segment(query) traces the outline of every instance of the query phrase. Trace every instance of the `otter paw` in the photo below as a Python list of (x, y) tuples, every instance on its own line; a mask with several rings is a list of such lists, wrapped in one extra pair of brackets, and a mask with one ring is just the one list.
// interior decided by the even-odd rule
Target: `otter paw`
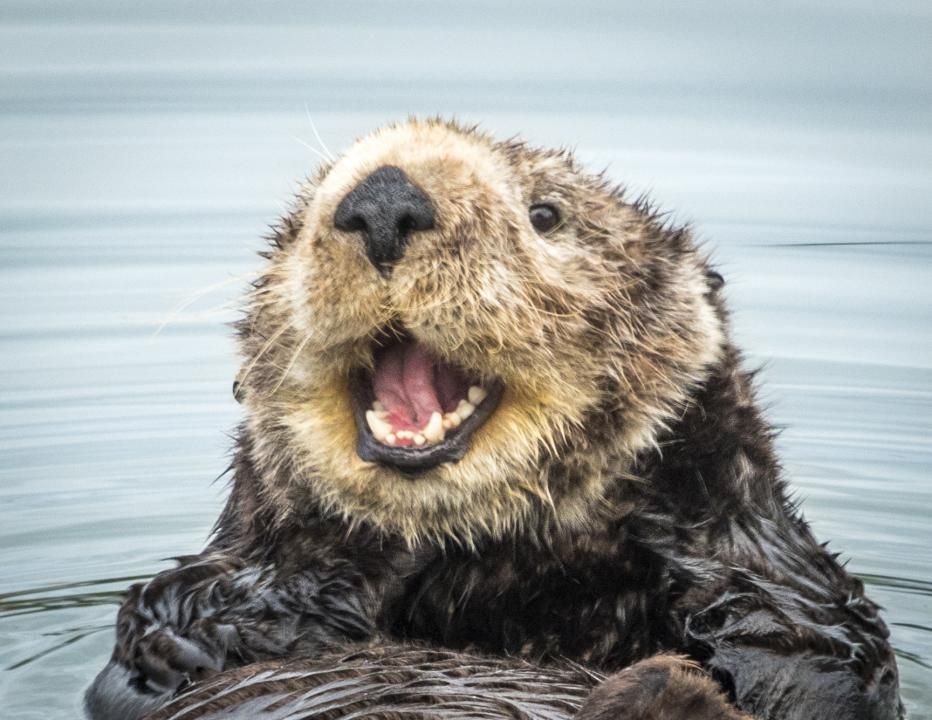
[(718, 686), (693, 662), (681, 656), (659, 655), (639, 662), (612, 676), (593, 690), (576, 716), (576, 720), (752, 720), (746, 715), (730, 704)]
[(174, 694), (191, 683), (207, 678), (224, 668), (226, 657), (225, 634), (235, 631), (228, 626), (217, 625), (202, 619), (195, 622), (182, 634), (170, 626), (164, 626), (149, 632), (137, 641), (133, 650), (131, 682), (141, 692), (167, 693)]

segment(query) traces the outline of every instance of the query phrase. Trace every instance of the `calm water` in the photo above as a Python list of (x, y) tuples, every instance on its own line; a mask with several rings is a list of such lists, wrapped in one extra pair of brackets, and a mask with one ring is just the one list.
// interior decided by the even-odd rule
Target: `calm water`
[(737, 334), (763, 372), (763, 389), (792, 481), (817, 532), (845, 554), (887, 612), (912, 718), (932, 718), (932, 48), (932, 6), (923, 2), (784, 2), (584, 4), (547, 2), (425, 3), (237, 3), (5, 2), (0, 7), (0, 616), (0, 715), (5, 718), (70, 718), (78, 715), (80, 693), (109, 654), (118, 593), (131, 581), (167, 567), (164, 558), (201, 548), (223, 501), (228, 436), (240, 413), (229, 392), (235, 369), (230, 333), (231, 305), (255, 268), (264, 226), (280, 212), (294, 182), (314, 167), (312, 118), (325, 142), (335, 151), (375, 125), (413, 113), (456, 115), (505, 135), (519, 132), (538, 144), (573, 144), (587, 163), (652, 194), (682, 220), (691, 220), (728, 280)]

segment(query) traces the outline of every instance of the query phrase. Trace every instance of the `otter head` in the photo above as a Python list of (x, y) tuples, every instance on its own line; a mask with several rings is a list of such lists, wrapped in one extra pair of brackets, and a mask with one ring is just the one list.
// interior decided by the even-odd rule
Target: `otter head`
[(518, 141), (497, 142), (482, 133), (440, 121), (412, 121), (373, 132), (303, 187), (292, 213), (282, 223), (240, 329), (244, 359), (241, 374), (254, 464), (279, 512), (297, 512), (310, 501), (353, 522), (368, 523), (411, 540), (500, 536), (544, 514), (553, 522), (574, 527), (586, 523), (610, 484), (618, 482), (637, 453), (652, 444), (660, 427), (678, 412), (719, 352), (723, 334), (702, 261), (685, 231), (664, 227), (643, 204), (629, 203), (601, 178), (584, 173), (567, 153), (532, 149)]

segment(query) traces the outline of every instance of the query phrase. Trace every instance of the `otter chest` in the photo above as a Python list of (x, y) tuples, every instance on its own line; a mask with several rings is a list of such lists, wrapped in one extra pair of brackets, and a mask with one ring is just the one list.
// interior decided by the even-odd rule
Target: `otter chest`
[(390, 628), (395, 637), (425, 641), (445, 647), (514, 655), (532, 659), (567, 657), (587, 665), (608, 669), (624, 666), (659, 649), (671, 634), (668, 605), (669, 575), (658, 558), (630, 543), (601, 550), (591, 547), (576, 547), (554, 554), (552, 549), (528, 552), (513, 545), (487, 547), (479, 555), (446, 556), (413, 581)]

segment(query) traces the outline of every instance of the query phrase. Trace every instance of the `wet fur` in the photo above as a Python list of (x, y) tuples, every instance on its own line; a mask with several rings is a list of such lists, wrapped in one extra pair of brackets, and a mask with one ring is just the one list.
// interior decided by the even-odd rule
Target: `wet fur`
[(298, 717), (308, 720), (333, 720), (351, 715), (388, 720), (487, 718), (534, 718), (540, 720), (567, 720), (575, 715), (602, 676), (570, 663), (544, 668), (516, 660), (389, 644), (324, 652), (312, 659), (261, 662), (211, 678), (170, 703), (147, 720), (209, 720), (216, 718), (251, 720), (256, 717)]
[(421, 647), (380, 643), (374, 646), (324, 651), (311, 658), (257, 663), (207, 679), (149, 716), (146, 720), (252, 720), (256, 717), (332, 720), (349, 716), (395, 720), (466, 718), (521, 718), (527, 720), (618, 720), (661, 720), (668, 717), (671, 709), (690, 720), (751, 720), (731, 706), (726, 697), (694, 663), (678, 656), (659, 655), (638, 663), (608, 679), (577, 664), (565, 662), (542, 666), (511, 658), (475, 655)]
[[(113, 708), (151, 709), (185, 682), (219, 669), (271, 658), (311, 655), (325, 645), (353, 639), (416, 640), (432, 646), (551, 663), (566, 658), (608, 675), (665, 650), (686, 654), (703, 666), (740, 710), (759, 718), (896, 718), (900, 713), (896, 668), (884, 625), (862, 587), (814, 537), (789, 499), (749, 375), (730, 341), (720, 283), (685, 229), (667, 226), (650, 207), (578, 168), (567, 153), (543, 151), (438, 121), (414, 121), (373, 133), (305, 186), (276, 236), (239, 332), (245, 362), (238, 378), (248, 417), (239, 431), (232, 493), (208, 550), (131, 592), (120, 613), (115, 656), (88, 694), (92, 717), (122, 717)], [(461, 462), (440, 466), (416, 480), (358, 459), (347, 385), (349, 370), (372, 363), (371, 337), (382, 328), (403, 326), (443, 358), (505, 381), (506, 395)], [(401, 167), (437, 204), (438, 229), (416, 235), (389, 281), (378, 275), (353, 235), (336, 231), (329, 220), (338, 201), (370, 172), (386, 164)], [(645, 672), (665, 718), (686, 717), (670, 704), (695, 672)], [(537, 201), (560, 207), (564, 223), (544, 238), (530, 228), (526, 207)], [(608, 709), (631, 683), (631, 673), (612, 679), (595, 697)], [(720, 691), (707, 681), (700, 692), (714, 708)]]

